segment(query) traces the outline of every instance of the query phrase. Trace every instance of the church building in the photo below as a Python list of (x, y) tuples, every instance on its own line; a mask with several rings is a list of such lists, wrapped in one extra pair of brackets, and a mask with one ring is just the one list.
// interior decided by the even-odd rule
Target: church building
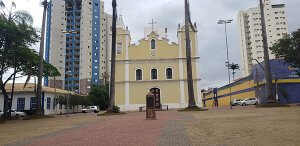
[[(167, 28), (153, 27), (144, 29), (145, 37), (138, 41), (138, 44), (131, 44), (131, 36), (127, 26), (125, 27), (124, 23), (121, 17), (119, 17), (117, 25), (117, 39), (116, 62), (116, 73), (115, 96), (115, 104), (120, 107), (121, 111), (137, 110), (141, 107), (146, 105), (146, 94), (150, 91), (156, 95), (156, 101), (155, 105), (158, 109), (166, 105), (171, 109), (178, 108), (184, 108), (188, 106), (188, 96), (186, 64), (185, 33), (184, 26), (178, 25), (177, 33), (178, 43), (169, 42), (167, 33)], [(192, 57), (193, 79), (195, 100), (198, 106), (202, 105), (200, 86), (199, 58), (197, 39), (197, 32), (193, 32), (190, 27), (191, 49)], [(196, 24), (194, 26), (196, 30), (197, 30)]]

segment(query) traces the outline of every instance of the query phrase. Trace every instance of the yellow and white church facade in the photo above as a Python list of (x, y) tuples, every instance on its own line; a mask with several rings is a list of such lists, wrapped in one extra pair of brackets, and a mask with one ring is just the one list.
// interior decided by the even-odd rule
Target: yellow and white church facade
[[(149, 91), (153, 92), (157, 96), (156, 101), (156, 107), (158, 108), (168, 104), (169, 109), (188, 107), (188, 92), (187, 83), (186, 60), (185, 37), (184, 26), (178, 25), (177, 33), (178, 43), (170, 42), (167, 37), (167, 29), (157, 27), (153, 28), (145, 28), (145, 37), (137, 42), (139, 44), (131, 44), (131, 37), (130, 32), (127, 27), (125, 28), (122, 18), (119, 18), (117, 25), (117, 40), (116, 63), (115, 104), (123, 111), (137, 110), (142, 106), (146, 106), (146, 96)], [(200, 83), (199, 58), (197, 39), (197, 32), (193, 32), (191, 28), (190, 31), (193, 75), (194, 90), (195, 100), (198, 106), (202, 106)]]

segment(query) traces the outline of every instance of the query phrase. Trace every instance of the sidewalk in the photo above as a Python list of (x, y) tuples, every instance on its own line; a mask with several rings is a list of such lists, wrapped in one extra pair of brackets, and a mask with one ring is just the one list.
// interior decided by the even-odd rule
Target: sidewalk
[[(95, 115), (80, 115), (67, 118), (55, 118), (50, 120), (38, 121), (26, 121), (26, 127), (20, 125), (24, 124), (15, 124), (16, 128), (5, 128), (9, 132), (3, 131), (0, 124), (0, 134), (1, 144), (22, 145), (41, 145), (45, 146), (50, 145), (103, 145), (108, 146), (123, 145), (127, 146), (138, 145), (160, 145), (164, 146), (189, 145), (296, 145), (300, 143), (300, 107), (298, 106), (279, 108), (256, 108), (252, 106), (242, 107), (238, 106), (231, 110), (229, 107), (211, 108), (205, 112), (179, 112), (175, 110), (163, 111), (156, 112), (157, 116), (157, 120), (145, 120), (145, 112), (133, 112), (123, 115), (98, 117)], [(12, 138), (17, 138), (17, 140), (12, 139), (8, 140), (4, 133), (8, 134)], [(22, 131), (15, 134), (11, 131)], [(30, 123), (36, 124), (30, 127)], [(61, 122), (61, 126), (56, 124)], [(4, 138), (5, 142), (1, 142)]]

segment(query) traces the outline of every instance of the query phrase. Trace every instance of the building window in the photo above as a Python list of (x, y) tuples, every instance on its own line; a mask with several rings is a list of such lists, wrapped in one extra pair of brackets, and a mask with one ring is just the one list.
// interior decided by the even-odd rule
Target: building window
[(18, 98), (17, 103), (17, 110), (20, 111), (24, 111), (25, 105), (25, 98)]
[(172, 68), (167, 68), (166, 71), (166, 79), (172, 79)]
[(156, 49), (156, 43), (155, 39), (152, 39), (151, 42), (151, 49)]
[(152, 69), (151, 72), (151, 79), (156, 80), (157, 78), (157, 69)]
[(49, 97), (47, 97), (47, 109), (50, 110), (51, 104), (51, 98)]
[(137, 69), (136, 72), (136, 79), (137, 81), (142, 80), (142, 70), (141, 69)]
[(122, 44), (123, 43), (119, 42), (117, 44), (117, 54), (122, 54)]
[(36, 108), (36, 98), (35, 97), (31, 97), (30, 100), (30, 108), (31, 110), (35, 110)]

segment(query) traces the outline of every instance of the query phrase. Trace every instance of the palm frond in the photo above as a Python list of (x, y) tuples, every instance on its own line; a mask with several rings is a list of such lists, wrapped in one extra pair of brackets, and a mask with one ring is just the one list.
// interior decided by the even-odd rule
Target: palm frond
[(14, 21), (18, 22), (19, 23), (26, 23), (31, 24), (33, 23), (33, 19), (32, 15), (31, 15), (26, 11), (17, 11), (15, 12), (14, 12), (12, 17)]
[(0, 8), (6, 7), (5, 6), (5, 5), (3, 1), (1, 0), (0, 3)]
[(16, 6), (15, 2), (12, 2), (12, 7), (16, 8)]

